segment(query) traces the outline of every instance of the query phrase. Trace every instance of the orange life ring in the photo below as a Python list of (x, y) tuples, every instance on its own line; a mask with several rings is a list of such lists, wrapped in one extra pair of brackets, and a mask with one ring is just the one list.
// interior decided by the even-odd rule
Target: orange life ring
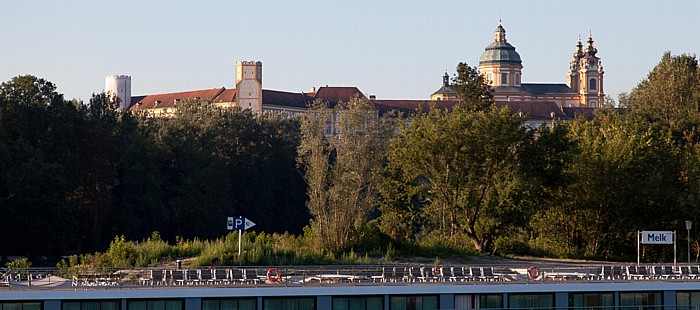
[(527, 270), (528, 276), (531, 279), (535, 279), (539, 278), (540, 274), (540, 271), (538, 267), (534, 266), (530, 266)]
[(278, 272), (276, 268), (269, 268), (267, 271), (267, 278), (268, 282), (274, 283), (281, 282), (282, 278), (282, 274)]
[(443, 276), (442, 272), (443, 270), (443, 266), (441, 265), (435, 265), (433, 268), (433, 272), (434, 276), (438, 277), (442, 277)]

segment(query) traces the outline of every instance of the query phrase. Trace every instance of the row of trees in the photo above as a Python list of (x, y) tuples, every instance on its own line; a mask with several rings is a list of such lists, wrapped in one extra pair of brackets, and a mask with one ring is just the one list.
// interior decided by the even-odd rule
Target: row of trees
[(295, 153), (299, 139), (298, 122), (270, 116), (258, 117), (251, 113), (222, 109), (212, 109), (202, 102), (183, 104), (171, 118), (154, 118), (118, 111), (116, 102), (103, 94), (94, 95), (87, 104), (64, 99), (50, 82), (31, 76), (18, 76), (0, 86), (0, 255), (51, 255), (89, 252), (106, 248), (117, 234), (133, 240), (142, 240), (158, 230), (167, 241), (179, 236), (186, 238), (212, 238), (226, 234), (225, 217), (240, 215), (252, 218), (268, 231), (300, 233), (309, 218), (304, 202), (305, 185), (295, 166)]
[[(326, 117), (318, 117), (326, 108), (317, 109), (307, 115), (302, 126), (302, 159), (310, 187), (309, 204), (316, 229), (322, 236), (330, 230), (345, 238), (320, 240), (325, 248), (334, 250), (360, 245), (362, 225), (373, 225), (372, 216), (376, 216), (381, 231), (397, 242), (435, 244), (487, 254), (508, 252), (616, 259), (632, 258), (636, 253), (636, 231), (641, 230), (683, 230), (685, 219), (696, 219), (700, 186), (700, 121), (700, 70), (694, 56), (667, 54), (644, 81), (630, 93), (622, 96), (620, 109), (601, 109), (593, 119), (580, 118), (554, 127), (525, 128), (522, 118), (505, 108), (492, 104), (491, 92), (475, 69), (461, 63), (452, 82), (462, 102), (449, 111), (431, 108), (395, 125), (402, 128), (386, 147), (386, 132), (374, 124), (356, 122), (348, 128), (339, 122), (336, 134), (323, 139)], [(380, 182), (375, 195), (380, 213), (370, 213), (366, 203), (356, 206), (346, 199), (354, 195), (335, 189), (349, 188), (366, 193), (376, 188), (362, 185)], [(345, 157), (375, 158), (375, 152), (386, 148), (385, 163), (374, 162), (373, 167), (384, 167), (380, 180), (376, 180), (376, 174)], [(370, 150), (357, 145), (337, 144), (347, 131), (356, 136), (359, 128), (363, 129), (361, 141), (383, 141)], [(334, 112), (341, 116), (365, 106), (366, 100), (355, 98), (346, 106), (337, 107)], [(671, 252), (665, 248), (644, 248), (648, 258), (661, 260)], [(342, 195), (344, 204), (331, 203), (321, 194)], [(395, 117), (385, 115), (376, 124), (389, 123)], [(342, 217), (351, 214), (356, 220), (353, 224)], [(364, 108), (365, 116), (376, 112), (370, 108)], [(359, 215), (364, 215), (364, 222), (356, 222)], [(320, 157), (304, 156), (307, 154), (324, 154)], [(354, 176), (365, 177), (357, 182)], [(355, 233), (348, 236), (348, 227)]]
[[(484, 254), (525, 252), (560, 256), (618, 258), (634, 257), (636, 230), (681, 230), (685, 219), (699, 219), (696, 207), (700, 201), (700, 72), (695, 56), (665, 54), (657, 67), (633, 91), (620, 97), (621, 109), (601, 109), (593, 119), (581, 118), (553, 127), (526, 128), (522, 117), (492, 103), (491, 91), (475, 68), (460, 63), (453, 84), (462, 101), (451, 110), (418, 111), (409, 118), (389, 114), (379, 116), (369, 100), (358, 98), (330, 107), (318, 101), (299, 120), (212, 107), (203, 101), (181, 104), (171, 117), (153, 118), (116, 110), (116, 102), (99, 93), (86, 104), (65, 100), (51, 83), (31, 76), (18, 77), (0, 85), (0, 212), (4, 217), (0, 230), (0, 254), (60, 254), (105, 249), (116, 234), (137, 241), (158, 230), (165, 239), (221, 236), (225, 233), (224, 218), (235, 214), (251, 218), (263, 231), (302, 233), (327, 252), (367, 249), (381, 239), (380, 245), (438, 245), (464, 252)], [(663, 252), (665, 248), (647, 248), (646, 252)]]

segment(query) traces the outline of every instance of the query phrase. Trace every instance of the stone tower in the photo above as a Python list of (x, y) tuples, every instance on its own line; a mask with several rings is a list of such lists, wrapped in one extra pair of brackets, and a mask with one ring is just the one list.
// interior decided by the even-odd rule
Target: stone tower
[(262, 63), (259, 61), (238, 61), (236, 64), (236, 100), (239, 107), (243, 109), (250, 109), (256, 112), (262, 112)]
[(126, 75), (110, 75), (105, 78), (105, 93), (109, 96), (118, 96), (120, 103), (120, 109), (124, 110), (129, 108), (131, 103), (131, 77)]
[(580, 97), (579, 105), (583, 107), (592, 107), (594, 108), (601, 107), (604, 101), (604, 85), (603, 83), (604, 73), (600, 58), (596, 56), (597, 53), (592, 36), (589, 36), (585, 50), (579, 37), (574, 55), (574, 59), (570, 64), (567, 79), (569, 83), (569, 87), (578, 93)]
[(506, 41), (506, 31), (499, 22), (494, 34), (494, 41), (486, 47), (480, 58), (478, 69), (484, 77), (488, 84), (494, 87), (501, 86), (510, 86), (521, 87), (521, 71), (523, 67), (521, 59), (514, 47)]

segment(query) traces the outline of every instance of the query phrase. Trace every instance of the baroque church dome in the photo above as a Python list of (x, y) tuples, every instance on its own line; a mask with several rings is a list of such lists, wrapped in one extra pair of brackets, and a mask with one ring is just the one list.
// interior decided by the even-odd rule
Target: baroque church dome
[(488, 45), (480, 57), (479, 66), (487, 66), (503, 64), (510, 65), (522, 66), (520, 55), (515, 51), (515, 47), (506, 42), (506, 31), (499, 23), (494, 35), (494, 42)]

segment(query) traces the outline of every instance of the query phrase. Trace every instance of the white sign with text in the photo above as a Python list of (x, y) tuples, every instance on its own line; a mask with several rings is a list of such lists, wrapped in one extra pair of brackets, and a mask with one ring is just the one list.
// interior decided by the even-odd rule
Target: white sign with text
[(642, 231), (640, 241), (643, 244), (674, 244), (674, 231)]

